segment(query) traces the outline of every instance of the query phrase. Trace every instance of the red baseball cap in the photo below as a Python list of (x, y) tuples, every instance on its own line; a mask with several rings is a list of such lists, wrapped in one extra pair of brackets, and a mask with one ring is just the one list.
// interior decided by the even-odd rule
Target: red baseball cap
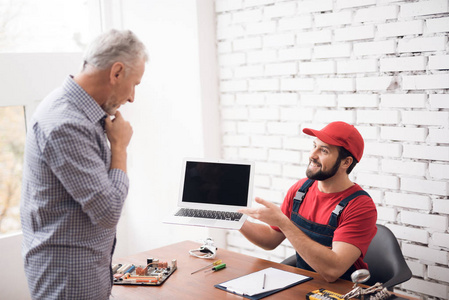
[(344, 148), (352, 154), (359, 163), (363, 155), (364, 145), (364, 141), (360, 133), (354, 126), (340, 121), (330, 123), (322, 129), (318, 131), (313, 129), (305, 128), (303, 130), (304, 133), (308, 135), (314, 136), (318, 138), (325, 143), (336, 146), (340, 146)]

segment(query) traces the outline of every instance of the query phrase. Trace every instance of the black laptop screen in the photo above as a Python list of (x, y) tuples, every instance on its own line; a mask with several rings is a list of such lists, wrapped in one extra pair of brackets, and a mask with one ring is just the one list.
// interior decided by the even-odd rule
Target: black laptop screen
[(246, 206), (248, 196), (250, 180), (250, 165), (225, 163), (203, 162), (196, 162), (188, 161), (186, 165), (185, 176), (183, 190), (182, 202), (202, 203), (228, 205), (235, 206)]

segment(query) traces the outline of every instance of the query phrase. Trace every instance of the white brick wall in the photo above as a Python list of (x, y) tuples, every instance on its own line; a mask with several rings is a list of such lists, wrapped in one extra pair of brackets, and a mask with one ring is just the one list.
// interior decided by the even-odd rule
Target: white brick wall
[(396, 45), (395, 41), (389, 40), (385, 40), (387, 41), (364, 42), (360, 43), (354, 43), (353, 48), (354, 46), (354, 55), (357, 56), (375, 55), (395, 53)]
[(362, 9), (356, 10), (354, 17), (353, 22), (357, 23), (358, 22), (366, 22), (373, 21), (384, 22), (389, 19), (396, 19), (398, 12), (398, 6), (393, 5), (389, 6), (373, 7)]
[(404, 4), (401, 5), (401, 9), (400, 18), (407, 18), (416, 16), (429, 15), (449, 12), (449, 9), (447, 0), (431, 0), (429, 1), (420, 1), (416, 3)]
[(391, 224), (387, 227), (395, 234), (396, 237), (400, 239), (404, 239), (420, 243), (428, 243), (429, 237), (429, 235), (427, 231), (423, 229), (412, 228), (404, 226), (400, 226)]
[(405, 39), (398, 41), (397, 52), (401, 53), (418, 52), (426, 52), (443, 50), (444, 52), (447, 41), (447, 37), (443, 36), (438, 36), (434, 37), (421, 37), (415, 38)]
[(430, 33), (446, 32), (449, 31), (449, 18), (445, 17), (444, 18), (440, 18), (430, 19), (426, 21), (427, 28)]
[(427, 58), (422, 56), (418, 56), (414, 57), (390, 58), (384, 58), (380, 59), (380, 72), (408, 71), (422, 71), (426, 70)]
[(378, 61), (374, 59), (360, 59), (358, 60), (338, 61), (337, 64), (337, 73), (341, 74), (356, 73), (363, 73), (376, 72), (378, 69)]
[(432, 178), (441, 179), (449, 179), (449, 165), (447, 164), (440, 164), (432, 163), (429, 165), (429, 169), (430, 175)]
[[(253, 194), (280, 204), (289, 185), (304, 176), (312, 139), (301, 133), (304, 127), (320, 128), (333, 120), (342, 120), (355, 125), (365, 138), (365, 152), (362, 161), (350, 176), (371, 194), (378, 209), (378, 222), (386, 225), (396, 234), (413, 275), (413, 279), (397, 287), (397, 291), (425, 299), (449, 299), (449, 126), (449, 2), (445, 0), (304, 0), (216, 0), (217, 37), (223, 152), (223, 158), (256, 160), (256, 181)], [(283, 243), (275, 251), (265, 251), (254, 246), (237, 232), (229, 232), (228, 237), (229, 249), (278, 262), (294, 252), (288, 241)]]
[[(401, 207), (429, 212), (430, 212), (431, 208), (431, 200), (429, 196), (411, 194), (387, 192), (385, 194), (385, 201), (386, 205), (396, 206), (397, 207)], [(415, 228), (412, 229), (415, 230)]]
[(427, 94), (381, 94), (381, 100), (380, 107), (383, 108), (426, 108), (427, 98)]
[(378, 37), (391, 37), (411, 35), (423, 34), (423, 30), (424, 20), (415, 20), (411, 21), (401, 22), (402, 21), (388, 23), (384, 24), (380, 24), (377, 26), (378, 32)]
[(437, 297), (437, 299), (448, 299), (449, 289), (448, 285), (434, 282), (430, 282), (429, 280), (425, 280), (413, 278), (407, 282), (406, 282), (401, 285), (404, 289), (416, 292), (416, 293), (426, 295), (433, 297)]
[[(449, 74), (438, 74), (434, 75), (406, 75), (402, 76), (403, 84), (403, 90), (413, 90), (436, 89), (449, 89)], [(424, 43), (426, 41), (421, 41)], [(444, 43), (447, 44), (447, 42)]]
[(402, 246), (403, 255), (416, 258), (422, 261), (422, 262), (426, 262), (430, 264), (443, 264), (447, 265), (448, 262), (447, 253), (438, 249), (433, 249), (429, 247), (419, 246), (421, 245), (415, 245), (407, 243), (403, 243)]
[(402, 211), (400, 216), (401, 222), (411, 225), (419, 226), (427, 228), (432, 228), (436, 230), (443, 231), (447, 229), (448, 222), (446, 216), (419, 213), (417, 212), (406, 211)]

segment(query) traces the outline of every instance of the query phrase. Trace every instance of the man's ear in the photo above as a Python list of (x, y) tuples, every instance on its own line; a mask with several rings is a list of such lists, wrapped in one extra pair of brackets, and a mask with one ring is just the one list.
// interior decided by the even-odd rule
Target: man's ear
[(346, 158), (342, 160), (342, 162), (341, 166), (342, 166), (346, 169), (350, 167), (353, 161), (353, 158), (350, 156), (346, 157)]
[(113, 64), (110, 71), (110, 80), (113, 84), (117, 82), (123, 78), (124, 76), (125, 68), (124, 64), (120, 62), (117, 62)]

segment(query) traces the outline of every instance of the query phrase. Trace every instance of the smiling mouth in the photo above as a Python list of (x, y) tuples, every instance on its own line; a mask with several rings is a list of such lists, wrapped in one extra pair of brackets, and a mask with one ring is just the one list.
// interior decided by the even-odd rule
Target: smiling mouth
[(311, 160), (309, 162), (309, 168), (321, 168), (321, 164), (318, 163), (318, 162)]

